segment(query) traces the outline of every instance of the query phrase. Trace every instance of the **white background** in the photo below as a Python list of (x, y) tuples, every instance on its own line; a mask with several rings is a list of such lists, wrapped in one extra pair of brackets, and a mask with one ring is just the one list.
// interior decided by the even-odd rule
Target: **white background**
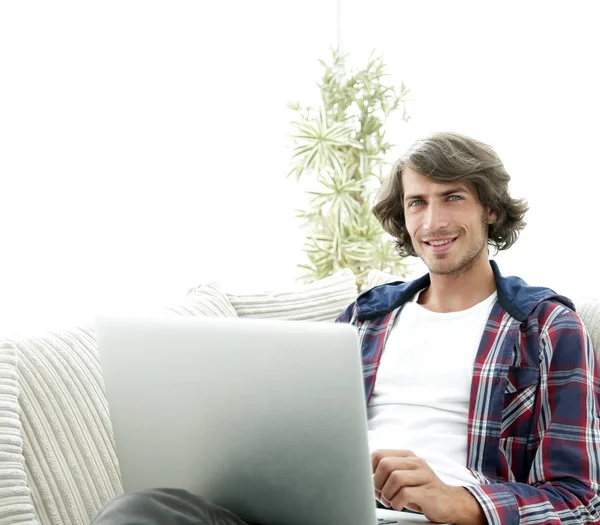
[(361, 65), (372, 48), (384, 55), (393, 79), (411, 87), (410, 124), (391, 121), (389, 138), (398, 145), (390, 160), (421, 135), (438, 130), (456, 130), (493, 144), (511, 173), (513, 194), (529, 199), (528, 227), (515, 247), (497, 257), (504, 273), (520, 275), (532, 284), (546, 285), (577, 299), (600, 297), (596, 268), (596, 198), (600, 112), (597, 58), (600, 42), (590, 2), (450, 2), (375, 0), (341, 0), (338, 20), (337, 0), (184, 2), (147, 1), (0, 3), (0, 334), (57, 328), (89, 321), (98, 310), (126, 305), (160, 305), (180, 299), (188, 288), (215, 279), (227, 290), (256, 290), (294, 286), (302, 256), (302, 235), (293, 210), (304, 202), (300, 186), (285, 177), (289, 167), (290, 100), (315, 102), (320, 58), (326, 58), (338, 39), (354, 64)]

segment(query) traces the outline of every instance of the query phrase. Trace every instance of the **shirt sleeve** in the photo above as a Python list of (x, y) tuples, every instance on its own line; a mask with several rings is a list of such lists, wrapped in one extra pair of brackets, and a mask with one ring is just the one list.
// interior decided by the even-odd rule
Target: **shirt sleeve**
[(600, 429), (599, 421), (600, 391), (600, 375), (592, 342), (581, 320), (574, 312), (555, 305), (540, 328), (540, 383), (538, 391), (540, 411), (533, 427), (533, 443), (538, 446), (529, 472), (528, 483), (494, 483), (465, 487), (479, 502), (490, 524), (497, 525), (514, 524), (545, 525), (565, 523), (580, 524), (600, 522)]
[(344, 323), (349, 323), (353, 322), (355, 314), (355, 304), (357, 303), (352, 303), (336, 318), (335, 322)]

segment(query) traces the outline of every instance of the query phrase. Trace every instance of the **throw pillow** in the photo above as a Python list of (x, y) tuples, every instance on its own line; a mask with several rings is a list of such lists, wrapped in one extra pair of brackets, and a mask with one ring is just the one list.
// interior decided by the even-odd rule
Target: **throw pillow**
[(600, 301), (588, 301), (576, 305), (577, 311), (591, 337), (598, 360), (600, 358)]
[(356, 299), (357, 293), (355, 277), (350, 269), (344, 269), (331, 276), (306, 285), (295, 291), (271, 292), (252, 294), (236, 294), (228, 293), (227, 297), (235, 309), (239, 317), (256, 318), (272, 318), (286, 320), (327, 321), (333, 322), (344, 309)]
[(214, 282), (210, 282), (198, 286), (190, 290), (185, 301), (179, 304), (170, 306), (163, 309), (163, 313), (168, 314), (195, 316), (224, 317), (237, 317), (236, 311), (227, 296), (223, 293), (218, 285)]
[(367, 277), (367, 284), (365, 290), (367, 290), (380, 285), (400, 281), (404, 281), (405, 279), (401, 277), (384, 272), (383, 271), (374, 269), (369, 271)]

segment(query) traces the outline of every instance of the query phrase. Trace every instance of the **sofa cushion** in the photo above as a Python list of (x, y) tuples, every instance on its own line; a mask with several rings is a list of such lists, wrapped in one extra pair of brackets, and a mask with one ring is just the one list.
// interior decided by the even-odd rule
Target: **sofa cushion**
[(0, 342), (0, 525), (14, 525), (35, 523), (35, 516), (30, 489), (28, 488), (23, 449), (22, 427), (20, 419), (18, 399), (17, 351), (9, 342)]
[(300, 287), (296, 290), (250, 294), (240, 294), (226, 293), (229, 300), (235, 309), (239, 317), (254, 318), (271, 318), (287, 320), (326, 321), (334, 321), (341, 312), (352, 302), (356, 299), (357, 292), (355, 276), (350, 269), (344, 269), (331, 276)]
[[(41, 525), (87, 525), (110, 499), (123, 492), (114, 441), (98, 356), (95, 332), (91, 327), (80, 327), (31, 337), (9, 340), (17, 350), (23, 432), (25, 465), (37, 515)], [(213, 283), (197, 288), (195, 295), (186, 298), (182, 303), (165, 308), (158, 315), (236, 316), (235, 312), (224, 294)], [(4, 523), (0, 512), (0, 525)]]
[(592, 340), (596, 353), (600, 360), (600, 301), (596, 300), (591, 301), (586, 301), (576, 304), (577, 311), (588, 331)]
[(163, 309), (161, 313), (194, 316), (219, 317), (237, 317), (237, 313), (228, 298), (215, 282), (209, 282), (195, 287), (189, 291), (186, 300), (178, 304), (169, 306)]
[(373, 288), (373, 287), (392, 282), (399, 281), (405, 281), (406, 279), (383, 271), (374, 269), (369, 271), (367, 277), (367, 281), (365, 289), (366, 290)]

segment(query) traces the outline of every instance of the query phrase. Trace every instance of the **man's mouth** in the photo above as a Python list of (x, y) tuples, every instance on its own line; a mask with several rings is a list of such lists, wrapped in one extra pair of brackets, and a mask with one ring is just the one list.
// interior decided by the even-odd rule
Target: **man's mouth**
[(438, 239), (432, 239), (428, 241), (423, 241), (429, 248), (432, 252), (439, 253), (447, 251), (452, 247), (457, 238), (456, 236), (452, 238)]

